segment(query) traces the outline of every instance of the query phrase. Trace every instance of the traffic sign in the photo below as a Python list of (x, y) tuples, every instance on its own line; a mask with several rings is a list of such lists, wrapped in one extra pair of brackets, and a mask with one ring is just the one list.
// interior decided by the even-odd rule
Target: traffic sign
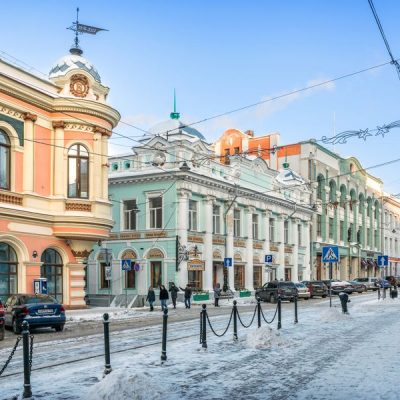
[(134, 265), (134, 269), (137, 273), (140, 269), (140, 264), (136, 263)]
[(131, 259), (123, 259), (125, 260), (121, 260), (121, 264), (123, 272), (124, 271), (131, 271), (132, 267)]
[(232, 267), (232, 258), (225, 257), (224, 260), (224, 267)]
[(386, 255), (380, 255), (379, 257), (378, 255), (377, 263), (380, 268), (382, 268), (388, 266), (388, 256)]
[(323, 246), (322, 249), (322, 262), (327, 263), (339, 262), (340, 261), (339, 250), (338, 246)]
[(273, 262), (273, 258), (272, 254), (267, 254), (269, 255), (265, 255), (265, 261), (263, 262), (267, 263), (271, 263)]

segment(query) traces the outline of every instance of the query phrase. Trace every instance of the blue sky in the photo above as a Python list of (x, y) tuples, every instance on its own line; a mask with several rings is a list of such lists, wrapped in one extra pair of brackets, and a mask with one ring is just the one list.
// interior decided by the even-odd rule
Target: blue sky
[[(184, 122), (189, 123), (318, 82), (387, 62), (389, 58), (366, 0), (317, 0), (246, 1), (226, 0), (178, 1), (172, 0), (134, 1), (81, 1), (77, 4), (42, 0), (38, 2), (7, 2), (2, 9), (0, 57), (3, 51), (46, 74), (56, 60), (67, 53), (73, 40), (73, 33), (65, 29), (75, 18), (75, 7), (80, 6), (81, 23), (107, 28), (110, 32), (81, 36), (81, 45), (85, 55), (97, 68), (104, 83), (111, 88), (109, 102), (121, 112), (122, 120), (145, 129), (167, 118), (172, 110), (172, 90), (176, 87), (178, 107)], [(279, 130), (282, 144), (330, 135), (334, 132), (369, 128), (399, 120), (400, 82), (393, 66), (388, 65), (323, 87), (196, 126), (211, 143), (227, 128), (253, 129), (257, 135)], [(335, 146), (335, 150), (344, 156), (354, 155), (367, 167), (399, 157), (399, 131), (393, 130), (384, 137), (373, 137), (364, 142), (354, 138), (346, 144)], [(400, 57), (399, 28), (400, 1), (375, 0), (375, 5), (395, 57)], [(382, 178), (389, 193), (400, 193), (400, 177), (394, 172), (400, 168), (400, 162), (389, 167), (375, 169), (370, 172)], [(112, 152), (125, 151), (142, 133), (121, 123), (115, 131), (131, 136), (133, 140), (112, 139)]]

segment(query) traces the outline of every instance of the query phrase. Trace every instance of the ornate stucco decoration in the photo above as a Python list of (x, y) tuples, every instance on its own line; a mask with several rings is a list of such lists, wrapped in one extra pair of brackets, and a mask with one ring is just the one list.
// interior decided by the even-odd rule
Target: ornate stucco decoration
[(82, 74), (76, 74), (71, 77), (70, 86), (70, 91), (74, 96), (83, 98), (86, 97), (89, 91), (89, 82), (86, 76)]

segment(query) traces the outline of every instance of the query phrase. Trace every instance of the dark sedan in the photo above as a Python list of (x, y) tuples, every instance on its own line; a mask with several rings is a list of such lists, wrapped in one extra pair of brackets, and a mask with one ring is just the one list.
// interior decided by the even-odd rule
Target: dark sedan
[(353, 289), (353, 292), (362, 293), (367, 291), (367, 287), (363, 283), (356, 281), (351, 280), (353, 281), (348, 281), (351, 285)]
[(66, 320), (65, 311), (64, 307), (53, 298), (51, 296), (39, 294), (18, 294), (9, 297), (5, 305), (5, 325), (11, 327), (16, 334), (20, 333), (22, 324), (23, 321), (27, 321), (30, 328), (43, 327), (49, 327), (53, 328), (57, 331), (62, 331)]
[(303, 281), (303, 282), (308, 288), (310, 292), (310, 298), (312, 298), (316, 296), (319, 296), (323, 298), (327, 297), (328, 293), (328, 291), (326, 285), (321, 281)]

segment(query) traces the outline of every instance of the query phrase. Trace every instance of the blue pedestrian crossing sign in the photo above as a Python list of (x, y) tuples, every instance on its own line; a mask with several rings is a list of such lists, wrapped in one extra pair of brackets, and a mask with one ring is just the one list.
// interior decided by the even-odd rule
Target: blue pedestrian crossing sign
[(272, 263), (273, 259), (272, 254), (267, 254), (269, 255), (265, 255), (265, 259), (264, 262), (267, 263)]
[(123, 272), (124, 271), (131, 271), (132, 265), (131, 260), (129, 259), (124, 259), (126, 260), (121, 260), (121, 264)]
[(388, 266), (388, 256), (386, 255), (380, 255), (379, 257), (378, 255), (377, 261), (378, 267), (383, 267)]
[(330, 263), (339, 262), (340, 260), (339, 254), (339, 250), (338, 246), (323, 246), (322, 249), (322, 262), (326, 263)]
[(232, 258), (225, 257), (224, 260), (224, 267), (232, 267)]

